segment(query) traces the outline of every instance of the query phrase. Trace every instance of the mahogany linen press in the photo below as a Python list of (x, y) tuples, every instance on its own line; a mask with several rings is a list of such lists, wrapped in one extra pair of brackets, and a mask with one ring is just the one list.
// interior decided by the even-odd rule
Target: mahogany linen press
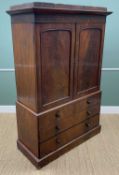
[(18, 142), (17, 140), (18, 147), (32, 162), (37, 167), (41, 167), (93, 136), (100, 132), (101, 127), (99, 123), (101, 94), (100, 87), (101, 66), (102, 60), (103, 45), (106, 19), (107, 15), (112, 14), (105, 9), (107, 8), (99, 7), (78, 6), (35, 2), (33, 3), (25, 4), (11, 7), (9, 11), (7, 11), (11, 16), (12, 29), (14, 53), (16, 79), (17, 93), (16, 112), (17, 110)]

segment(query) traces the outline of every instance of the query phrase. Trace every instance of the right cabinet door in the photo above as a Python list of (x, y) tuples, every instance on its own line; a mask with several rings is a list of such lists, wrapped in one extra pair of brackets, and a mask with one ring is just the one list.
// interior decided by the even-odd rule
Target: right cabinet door
[(86, 24), (80, 25), (82, 24), (77, 24), (76, 27), (76, 39), (75, 66), (75, 76), (74, 81), (75, 79), (74, 88), (75, 96), (81, 96), (97, 90), (99, 89), (100, 79), (101, 64), (102, 56), (103, 43), (104, 33), (104, 26), (102, 23), (101, 25), (95, 24)]

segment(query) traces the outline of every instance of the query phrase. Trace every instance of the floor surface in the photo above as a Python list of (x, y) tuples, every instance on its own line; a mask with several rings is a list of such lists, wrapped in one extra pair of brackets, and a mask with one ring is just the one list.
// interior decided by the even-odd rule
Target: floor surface
[(95, 136), (89, 140), (75, 148), (70, 151), (51, 163), (39, 170), (36, 169), (25, 156), (23, 156), (21, 152), (17, 150), (16, 144), (17, 136), (16, 119), (15, 114), (0, 114), (0, 175), (119, 175), (119, 115), (105, 115), (101, 116), (101, 121), (102, 129), (101, 133)]

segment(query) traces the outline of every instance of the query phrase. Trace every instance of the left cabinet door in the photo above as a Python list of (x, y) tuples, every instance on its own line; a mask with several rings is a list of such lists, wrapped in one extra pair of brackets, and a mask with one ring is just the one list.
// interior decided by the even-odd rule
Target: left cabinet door
[(38, 68), (39, 73), (38, 77), (39, 95), (39, 100), (41, 109), (47, 109), (47, 108), (55, 106), (68, 101), (72, 98), (73, 89), (72, 91), (73, 79), (73, 69), (74, 53), (75, 31), (75, 25), (71, 24), (37, 24), (36, 28), (37, 30), (37, 54), (39, 69)]

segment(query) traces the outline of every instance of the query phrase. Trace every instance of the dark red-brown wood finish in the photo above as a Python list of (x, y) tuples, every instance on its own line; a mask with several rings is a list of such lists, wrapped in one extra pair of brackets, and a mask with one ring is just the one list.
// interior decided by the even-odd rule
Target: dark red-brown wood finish
[(17, 111), (18, 139), (18, 147), (32, 162), (38, 168), (43, 166), (94, 135), (100, 132), (100, 126), (99, 122), (101, 94), (100, 89), (100, 79), (104, 36), (106, 17), (112, 12), (108, 12), (106, 8), (100, 7), (77, 6), (36, 2), (36, 3), (25, 4), (11, 7), (11, 8), (8, 12), (11, 16), (15, 65), (17, 92), (17, 103), (16, 101)]

